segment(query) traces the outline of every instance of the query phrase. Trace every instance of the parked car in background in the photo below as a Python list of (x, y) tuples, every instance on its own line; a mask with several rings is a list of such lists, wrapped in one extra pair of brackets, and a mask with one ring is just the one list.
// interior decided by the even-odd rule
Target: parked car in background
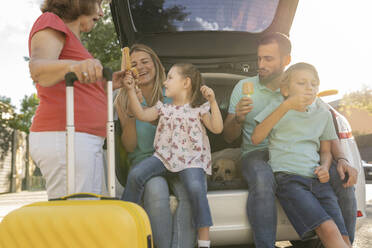
[(367, 180), (372, 180), (372, 164), (368, 163), (367, 163), (364, 161), (362, 161), (362, 165), (364, 170), (365, 178)]
[[(156, 1), (134, 0), (111, 0), (111, 11), (121, 46), (130, 46), (135, 43), (142, 43), (148, 45), (156, 51), (167, 70), (174, 64), (180, 62), (190, 62), (197, 66), (202, 73), (204, 80), (208, 86), (212, 87), (224, 118), (227, 114), (230, 96), (235, 85), (239, 80), (257, 74), (257, 42), (261, 36), (269, 32), (280, 32), (288, 35), (290, 30), (297, 6), (299, 0), (272, 0), (268, 1), (260, 0), (172, 0)], [(252, 231), (246, 215), (246, 201), (249, 193), (241, 177), (231, 183), (214, 183), (208, 185), (208, 198), (214, 224), (210, 230), (212, 246), (243, 244), (249, 244), (253, 243)], [(337, 132), (348, 160), (359, 173), (356, 188), (356, 192), (358, 208), (358, 225), (365, 216), (365, 180), (360, 155), (347, 120), (330, 106)], [(277, 240), (299, 240), (298, 236), (277, 201), (278, 213)], [(241, 139), (231, 144), (226, 143), (221, 135), (209, 134), (212, 152), (216, 152), (228, 148), (240, 147)], [(315, 247), (313, 243), (294, 242), (294, 247)]]

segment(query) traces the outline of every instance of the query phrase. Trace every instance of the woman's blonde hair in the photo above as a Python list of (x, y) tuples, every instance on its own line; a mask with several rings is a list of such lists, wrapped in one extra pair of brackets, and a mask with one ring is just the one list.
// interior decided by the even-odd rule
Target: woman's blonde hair
[[(141, 51), (149, 54), (154, 64), (155, 68), (155, 73), (154, 86), (152, 91), (151, 98), (150, 102), (147, 102), (147, 106), (154, 106), (158, 101), (163, 99), (163, 92), (162, 85), (166, 78), (165, 70), (159, 58), (153, 50), (149, 47), (145, 45), (141, 44), (134, 44), (130, 49), (130, 54)], [(128, 96), (126, 90), (123, 88), (121, 88), (115, 100), (115, 106), (117, 111), (127, 111), (128, 105)]]
[(96, 3), (101, 4), (102, 0), (44, 0), (40, 8), (43, 13), (47, 12), (51, 12), (55, 14), (65, 21), (72, 21), (76, 20), (79, 16), (84, 15), (90, 15), (95, 13), (96, 9)]
[(206, 102), (206, 100), (203, 96), (200, 90), (200, 89), (203, 84), (202, 77), (200, 72), (193, 64), (187, 63), (179, 63), (172, 66), (177, 68), (181, 76), (185, 77), (186, 78), (190, 78), (192, 87), (191, 92), (192, 90), (191, 100), (190, 104), (193, 108), (201, 105)]

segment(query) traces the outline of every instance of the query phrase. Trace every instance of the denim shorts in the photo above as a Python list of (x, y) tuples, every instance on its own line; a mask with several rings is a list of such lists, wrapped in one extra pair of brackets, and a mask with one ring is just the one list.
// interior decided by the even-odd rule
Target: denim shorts
[(340, 208), (338, 204), (337, 199), (329, 183), (322, 183), (316, 178), (309, 178), (301, 176), (279, 172), (275, 173), (275, 178), (277, 182), (277, 196), (288, 218), (296, 231), (302, 239), (308, 238), (318, 226), (327, 220), (331, 219), (334, 221), (342, 235), (348, 236)]

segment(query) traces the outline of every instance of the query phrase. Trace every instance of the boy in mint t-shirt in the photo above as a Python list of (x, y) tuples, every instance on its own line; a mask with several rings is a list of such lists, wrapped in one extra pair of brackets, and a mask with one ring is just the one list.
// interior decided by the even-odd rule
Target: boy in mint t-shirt
[(281, 91), (286, 100), (282, 101), (274, 100), (259, 114), (254, 119), (259, 123), (252, 134), (252, 144), (258, 144), (268, 137), (270, 158), (269, 163), (273, 170), (277, 184), (277, 196), (290, 221), (301, 238), (307, 238), (314, 229), (325, 247), (351, 247), (348, 235), (337, 199), (329, 183), (329, 170), (332, 158), (331, 151), (331, 141), (337, 138), (331, 114), (316, 96), (319, 86), (319, 79), (317, 71), (311, 64), (299, 63), (288, 68), (284, 75)]

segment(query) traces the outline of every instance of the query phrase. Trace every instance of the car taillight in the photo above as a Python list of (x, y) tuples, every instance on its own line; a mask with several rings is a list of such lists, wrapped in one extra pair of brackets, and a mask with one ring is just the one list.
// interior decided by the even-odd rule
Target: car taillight
[(333, 114), (336, 120), (338, 127), (338, 133), (339, 139), (346, 139), (351, 138), (353, 137), (351, 128), (349, 123), (345, 117), (341, 115), (334, 111), (334, 112), (332, 111)]
[(363, 217), (363, 213), (359, 210), (357, 212), (357, 217)]

